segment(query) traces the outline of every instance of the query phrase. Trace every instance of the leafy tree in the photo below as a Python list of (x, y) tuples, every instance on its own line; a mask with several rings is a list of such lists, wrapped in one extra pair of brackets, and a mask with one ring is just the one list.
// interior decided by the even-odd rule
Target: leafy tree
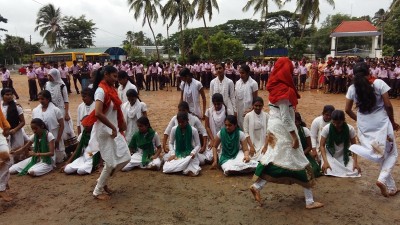
[(139, 20), (138, 19), (143, 13), (143, 17), (142, 26), (147, 22), (152, 33), (155, 44), (156, 45), (157, 55), (158, 60), (160, 59), (160, 55), (153, 28), (152, 29), (151, 23), (154, 22), (156, 23), (158, 19), (158, 13), (157, 8), (161, 9), (162, 7), (160, 3), (160, 0), (128, 0), (129, 10), (130, 11), (134, 11), (134, 16), (135, 20)]
[(275, 12), (268, 14), (267, 19), (268, 23), (272, 29), (276, 29), (275, 30), (278, 35), (286, 40), (286, 44), (290, 49), (291, 39), (292, 37), (296, 37), (300, 36), (301, 30), (299, 24), (299, 19), (298, 21), (299, 16), (288, 11), (283, 10), (281, 11)]
[(194, 0), (192, 4), (195, 9), (197, 7), (196, 19), (202, 19), (204, 24), (206, 38), (207, 40), (208, 54), (211, 55), (211, 49), (209, 39), (209, 35), (206, 23), (206, 21), (205, 17), (207, 13), (209, 18), (209, 21), (211, 21), (213, 13), (213, 8), (215, 8), (219, 13), (219, 7), (217, 1), (218, 0)]
[(205, 49), (206, 49), (208, 44), (207, 42), (202, 35), (199, 35), (196, 39), (193, 44), (193, 53), (196, 55), (200, 56), (200, 58), (202, 58), (206, 57)]
[(383, 56), (393, 56), (395, 54), (395, 50), (393, 46), (385, 45), (383, 47)]
[(400, 48), (400, 38), (399, 40), (400, 32), (400, 20), (398, 19), (400, 15), (400, 7), (394, 7), (390, 12), (390, 16), (384, 24), (384, 45), (392, 46), (396, 53)]
[[(0, 58), (3, 62), (5, 58), (6, 59), (8, 60), (13, 59), (19, 59), (21, 60), (26, 55), (30, 55), (39, 53), (43, 53), (41, 49), (39, 48), (43, 45), (40, 43), (35, 43), (31, 45), (27, 42), (21, 37), (9, 35), (5, 35), (4, 43), (0, 45)], [(26, 57), (29, 58), (31, 57)]]
[(271, 48), (284, 48), (286, 45), (286, 41), (274, 31), (273, 30), (269, 30), (260, 37), (258, 42), (257, 43), (256, 48), (260, 50)]
[(221, 31), (216, 34), (210, 37), (211, 49), (211, 58), (214, 59), (219, 60), (223, 60), (227, 58), (238, 59), (243, 57), (243, 54), (244, 48), (240, 40), (239, 40), (228, 35)]
[(64, 45), (68, 48), (87, 48), (91, 46), (94, 46), (93, 39), (96, 30), (95, 23), (91, 20), (87, 20), (84, 15), (77, 18), (73, 17), (64, 17), (63, 31), (61, 35)]
[(245, 44), (257, 43), (260, 36), (262, 36), (264, 27), (264, 23), (256, 20), (246, 19), (242, 19), (244, 20), (230, 20), (223, 24), (215, 26), (213, 30), (212, 31), (213, 33), (217, 33), (219, 31), (223, 31), (223, 32), (232, 36), (239, 39), (240, 40)]
[[(248, 0), (246, 4), (243, 8), (242, 11), (246, 12), (249, 11), (250, 7), (253, 6), (254, 13), (252, 14), (254, 15), (258, 13), (259, 11), (261, 14), (261, 20), (264, 21), (264, 27), (263, 32), (266, 33), (269, 26), (267, 18), (269, 13), (269, 0)], [(275, 3), (280, 9), (282, 5), (282, 0), (273, 0), (274, 4)], [(267, 45), (265, 44), (267, 43), (263, 43), (263, 46)]]
[(166, 4), (164, 6), (161, 11), (162, 16), (164, 19), (164, 25), (168, 19), (169, 21), (168, 25), (171, 26), (178, 17), (180, 35), (180, 45), (181, 53), (183, 61), (185, 61), (184, 40), (184, 36), (183, 29), (187, 26), (188, 22), (193, 20), (195, 13), (193, 7), (189, 1), (190, 0), (168, 0)]
[[(318, 21), (320, 16), (320, 10), (319, 5), (320, 1), (318, 0), (296, 0), (296, 8), (295, 13), (298, 13), (300, 17), (300, 24), (304, 25), (303, 26), (303, 29), (301, 34), (301, 38), (303, 38), (306, 25), (307, 25), (309, 19), (311, 19), (311, 25), (314, 26), (316, 21)], [(326, 2), (330, 5), (334, 7), (334, 0), (326, 0)], [(291, 1), (289, 0), (286, 2)]]
[[(9, 20), (0, 15), (0, 22), (7, 23), (8, 21)], [(6, 29), (2, 28), (0, 28), (0, 31), (8, 31)]]
[(54, 49), (61, 47), (61, 28), (63, 21), (60, 8), (56, 9), (53, 4), (49, 4), (42, 7), (39, 11), (37, 15), (35, 31), (39, 30), (39, 34), (45, 39), (42, 40), (46, 42), (48, 46)]
[(299, 38), (294, 38), (292, 42), (292, 48), (290, 48), (289, 53), (289, 57), (291, 57), (295, 59), (302, 59), (304, 52), (305, 54), (308, 46), (308, 45), (306, 40)]

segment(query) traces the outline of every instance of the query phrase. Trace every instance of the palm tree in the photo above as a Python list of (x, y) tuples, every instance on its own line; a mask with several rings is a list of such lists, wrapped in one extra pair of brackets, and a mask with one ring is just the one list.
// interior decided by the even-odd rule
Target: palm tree
[(210, 44), (208, 31), (205, 18), (206, 13), (207, 13), (209, 17), (209, 21), (211, 21), (213, 12), (213, 8), (215, 8), (219, 13), (219, 7), (217, 1), (218, 0), (194, 0), (192, 4), (194, 9), (195, 8), (197, 7), (196, 19), (202, 19), (204, 24), (205, 29), (205, 33), (207, 41), (209, 56), (211, 56), (211, 49)]
[(160, 3), (160, 0), (128, 0), (129, 10), (129, 11), (133, 10), (134, 12), (134, 16), (135, 20), (139, 20), (138, 19), (141, 15), (143, 12), (143, 16), (142, 27), (147, 22), (152, 33), (154, 41), (156, 48), (158, 60), (160, 60), (160, 56), (158, 46), (156, 42), (156, 38), (153, 29), (151, 25), (152, 22), (157, 22), (158, 18), (158, 13), (157, 8), (161, 9), (162, 7)]
[[(311, 19), (311, 26), (315, 25), (315, 22), (319, 20), (320, 14), (320, 10), (319, 5), (320, 1), (318, 0), (297, 0), (297, 6), (295, 12), (299, 14), (300, 16), (300, 22), (303, 26), (302, 35), (301, 33), (301, 38), (303, 38), (304, 34), (305, 28), (309, 19)], [(334, 7), (335, 5), (334, 0), (326, 0), (326, 2), (330, 5)], [(287, 0), (287, 2), (289, 1), (291, 0)]]
[[(268, 26), (267, 21), (267, 16), (269, 12), (269, 0), (248, 0), (248, 1), (244, 7), (242, 9), (243, 12), (245, 12), (249, 11), (250, 7), (253, 6), (254, 13), (252, 14), (254, 15), (258, 13), (259, 12), (261, 12), (261, 20), (264, 20), (264, 25), (265, 23), (264, 30), (264, 34), (266, 34)], [(282, 0), (273, 0), (273, 1), (280, 9), (282, 6)], [(264, 46), (262, 47), (265, 47), (265, 43), (264, 41)]]
[(161, 14), (164, 19), (164, 25), (169, 18), (169, 27), (173, 24), (178, 16), (180, 33), (181, 51), (183, 61), (185, 56), (184, 51), (183, 27), (186, 27), (189, 22), (189, 21), (193, 20), (195, 13), (193, 8), (189, 0), (168, 0), (168, 1), (164, 6), (161, 11)]
[[(57, 10), (53, 4), (49, 4), (42, 7), (39, 11), (37, 15), (36, 24), (34, 31), (39, 31), (40, 35), (45, 38), (43, 39), (48, 45), (48, 46), (55, 49), (61, 47), (60, 38), (61, 30), (61, 26), (63, 21), (63, 17), (61, 15), (61, 11), (58, 7)], [(58, 45), (57, 43), (58, 40)]]

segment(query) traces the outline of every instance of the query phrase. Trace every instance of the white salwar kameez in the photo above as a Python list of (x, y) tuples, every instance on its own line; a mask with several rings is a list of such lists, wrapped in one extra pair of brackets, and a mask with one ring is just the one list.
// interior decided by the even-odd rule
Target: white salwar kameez
[[(96, 131), (95, 132), (95, 136), (99, 145), (99, 149), (101, 156), (104, 161), (104, 166), (99, 178), (98, 178), (96, 186), (92, 194), (95, 196), (102, 194), (104, 186), (107, 185), (108, 178), (110, 177), (113, 171), (117, 171), (123, 168), (130, 160), (130, 154), (129, 149), (126, 142), (120, 131), (115, 138), (111, 138), (112, 130), (104, 124), (101, 121), (97, 120), (92, 128), (92, 132)], [(117, 110), (113, 109), (114, 105), (112, 100), (105, 114), (108, 120), (113, 124), (118, 124), (117, 114)], [(98, 101), (104, 102), (105, 92), (101, 87), (98, 87), (95, 93), (95, 101), (100, 100)]]
[(326, 125), (330, 124), (330, 121), (326, 122), (326, 120), (325, 122), (322, 115), (314, 119), (312, 123), (310, 128), (311, 136), (312, 148), (314, 148), (316, 149), (319, 156), (321, 159), (321, 154), (319, 150), (320, 145), (321, 135), (322, 130)]
[[(246, 173), (253, 172), (256, 168), (258, 164), (258, 162), (253, 160), (251, 160), (247, 163), (243, 161), (244, 159), (244, 153), (242, 149), (241, 142), (246, 140), (246, 138), (245, 134), (241, 131), (239, 131), (239, 140), (240, 147), (237, 155), (233, 158), (228, 160), (221, 165), (221, 167), (225, 175), (229, 175), (232, 173)], [(222, 145), (223, 140), (221, 138), (220, 131), (217, 133), (217, 137), (221, 140), (221, 147)], [(221, 152), (221, 153), (224, 151), (223, 147), (222, 146)], [(221, 154), (218, 156), (221, 157)]]
[[(165, 162), (163, 168), (163, 173), (170, 173), (181, 172), (184, 174), (188, 174), (190, 171), (194, 175), (198, 175), (201, 169), (200, 166), (200, 162), (197, 155), (200, 149), (200, 142), (197, 129), (191, 126), (192, 130), (192, 143), (193, 150), (190, 152), (195, 156), (193, 159), (191, 155), (189, 155), (184, 158), (180, 158)], [(175, 156), (175, 149), (176, 141), (175, 137), (176, 129), (178, 129), (178, 125), (172, 128), (169, 138), (169, 147), (170, 151), (165, 155), (171, 156)]]
[(253, 97), (253, 93), (258, 90), (258, 85), (256, 81), (254, 81), (250, 76), (247, 81), (244, 83), (242, 79), (240, 79), (236, 82), (235, 87), (235, 100), (238, 124), (240, 128), (243, 128), (244, 114), (244, 112), (248, 109), (252, 107)]
[[(14, 150), (21, 147), (25, 144), (25, 141), (28, 141), (28, 138), (24, 131), (24, 129), (23, 127), (14, 134), (7, 137), (9, 144), (10, 149), (13, 150)], [(5, 105), (3, 101), (1, 101), (1, 108), (4, 115), (7, 116), (8, 105)], [(18, 116), (23, 115), (23, 110), (18, 104), (17, 106), (16, 105), (17, 109)]]
[(183, 92), (183, 101), (187, 102), (189, 104), (189, 108), (190, 112), (191, 112), (199, 118), (203, 117), (200, 104), (200, 90), (203, 88), (202, 83), (194, 79), (192, 79), (191, 83), (187, 83), (182, 81), (180, 85), (180, 88)]
[[(9, 168), (11, 167), (12, 163), (12, 159), (7, 160), (9, 161), (4, 162), (4, 163), (0, 168), (0, 192), (2, 192), (6, 190), (10, 176)], [(3, 129), (0, 128), (0, 153), (9, 153), (9, 149), (7, 141), (3, 134)]]
[(236, 110), (235, 99), (235, 89), (233, 81), (225, 76), (224, 75), (224, 79), (222, 81), (217, 77), (212, 80), (210, 84), (210, 89), (209, 93), (210, 97), (210, 102), (212, 102), (212, 97), (215, 93), (219, 93), (223, 96), (223, 100), (225, 105), (227, 108), (227, 114), (229, 115), (233, 115)]
[(121, 107), (124, 117), (125, 122), (126, 120), (127, 128), (125, 134), (126, 139), (127, 143), (129, 143), (134, 133), (138, 132), (137, 121), (138, 119), (143, 116), (143, 113), (147, 111), (147, 107), (145, 103), (141, 102), (137, 99), (134, 105), (131, 105), (129, 101), (122, 104)]
[[(55, 167), (55, 165), (56, 155), (54, 154), (51, 158), (51, 164), (46, 163), (41, 160), (34, 165), (27, 171), (29, 175), (36, 176), (41, 176), (46, 174), (52, 171)], [(9, 172), (12, 174), (20, 173), (31, 161), (33, 157), (30, 157), (20, 162), (15, 164), (10, 167)], [(50, 143), (50, 141), (55, 140), (55, 138), (51, 132), (47, 132), (47, 142)], [(36, 135), (31, 135), (30, 140), (30, 141), (34, 142), (34, 136)], [(39, 142), (40, 144), (40, 140), (39, 138)]]
[[(92, 172), (93, 166), (93, 156), (99, 152), (99, 148), (98, 143), (96, 137), (96, 131), (94, 130), (90, 135), (90, 139), (87, 146), (82, 149), (82, 155), (69, 164), (65, 165), (64, 172), (67, 174), (72, 174), (76, 173), (80, 175), (90, 174)], [(82, 136), (82, 132), (78, 138), (79, 143), (80, 141)]]
[(256, 114), (254, 110), (245, 115), (243, 129), (246, 136), (246, 137), (250, 137), (251, 141), (253, 144), (255, 148), (255, 154), (250, 158), (253, 160), (258, 161), (262, 158), (263, 154), (261, 152), (265, 144), (265, 142), (267, 131), (269, 115), (265, 112), (262, 111), (260, 114)]
[[(139, 167), (142, 169), (150, 169), (155, 167), (158, 169), (160, 169), (162, 162), (159, 156), (158, 158), (152, 160), (145, 166), (142, 165), (142, 162), (143, 150), (139, 148), (138, 147), (137, 152), (136, 152), (131, 155), (131, 159), (129, 163), (121, 170), (123, 171), (127, 171), (131, 170), (135, 167)], [(157, 148), (161, 146), (161, 144), (159, 136), (156, 132), (152, 140), (153, 146), (156, 153), (157, 149)]]
[(95, 103), (93, 100), (92, 104), (88, 105), (87, 105), (83, 102), (78, 106), (77, 113), (77, 126), (80, 127), (81, 131), (85, 130), (84, 129), (84, 128), (81, 124), (82, 119), (86, 116), (90, 114), (95, 108)]
[[(217, 112), (213, 106), (206, 110), (206, 116), (209, 120), (209, 126), (212, 134), (214, 138), (215, 138), (218, 133), (225, 125), (224, 126), (224, 121), (226, 117), (226, 111), (225, 106), (222, 106), (221, 110)], [(205, 165), (206, 161), (211, 162), (213, 159), (213, 153), (212, 149), (207, 146), (206, 150), (201, 155), (199, 152), (198, 156), (200, 161), (200, 165)]]
[[(397, 191), (396, 185), (391, 173), (396, 163), (398, 155), (393, 128), (384, 106), (382, 95), (388, 92), (391, 88), (383, 81), (378, 79), (374, 81), (373, 86), (375, 90), (376, 101), (376, 105), (369, 114), (364, 114), (357, 111), (357, 124), (359, 144), (352, 145), (349, 149), (356, 154), (381, 165), (381, 170), (378, 179), (379, 182), (386, 185), (389, 192), (393, 192)], [(357, 98), (354, 85), (351, 85), (348, 90), (345, 98), (352, 100), (357, 104)], [(374, 146), (380, 150), (382, 154), (377, 153), (372, 146)]]
[[(343, 147), (344, 149), (344, 143), (337, 145), (334, 142), (335, 153), (332, 157), (331, 153), (326, 149), (326, 156), (331, 169), (327, 169), (326, 174), (324, 175), (339, 177), (360, 177), (361, 175), (358, 170), (353, 171), (353, 166), (354, 164), (353, 157), (349, 156), (349, 161), (345, 167), (343, 155), (344, 155)], [(329, 130), (330, 124), (328, 124), (322, 129), (321, 136), (327, 139), (329, 135)], [(348, 125), (349, 129), (350, 140), (354, 138), (355, 138), (356, 134), (355, 129), (350, 125)]]
[(121, 100), (123, 104), (124, 103), (128, 102), (128, 99), (126, 95), (126, 92), (131, 89), (135, 90), (137, 93), (137, 87), (128, 80), (128, 81), (125, 87), (124, 87), (121, 85), (119, 85), (118, 90), (118, 96)]
[[(42, 105), (40, 104), (35, 108), (33, 109), (32, 114), (32, 119), (37, 118), (41, 119), (46, 125), (47, 129), (52, 133), (55, 138), (57, 138), (59, 129), (59, 125), (58, 120), (62, 119), (64, 118), (62, 113), (60, 109), (55, 106), (52, 102), (49, 102), (47, 109), (43, 113), (42, 109)], [(65, 149), (63, 140), (61, 138), (58, 149), (55, 149), (56, 161), (58, 163), (62, 162), (64, 159), (66, 154), (65, 153)]]

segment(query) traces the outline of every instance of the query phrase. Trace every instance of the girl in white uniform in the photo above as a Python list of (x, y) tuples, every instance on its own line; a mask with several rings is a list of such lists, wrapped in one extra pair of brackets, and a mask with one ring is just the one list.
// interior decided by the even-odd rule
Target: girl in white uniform
[(160, 156), (162, 150), (159, 135), (152, 129), (149, 121), (147, 117), (142, 117), (137, 120), (138, 131), (133, 135), (129, 144), (129, 148), (133, 153), (130, 161), (121, 171), (127, 171), (131, 170), (135, 167), (139, 167), (143, 169), (148, 169), (159, 170), (162, 162)]
[[(395, 139), (394, 130), (399, 130), (399, 125), (395, 122), (393, 110), (389, 97), (388, 92), (390, 88), (383, 80), (371, 78), (366, 63), (359, 63), (354, 66), (354, 84), (350, 86), (346, 95), (346, 113), (353, 119), (357, 121), (358, 137), (360, 144), (354, 144), (350, 146), (349, 150), (358, 155), (380, 164), (380, 173), (378, 178), (376, 184), (380, 189), (382, 195), (386, 197), (396, 195), (398, 191), (397, 187), (392, 175), (392, 171), (396, 163), (398, 155)], [(358, 109), (356, 114), (351, 110), (354, 103)]]
[[(236, 117), (232, 115), (228, 115), (224, 121), (225, 127), (220, 130), (214, 140), (213, 153), (214, 157), (212, 167), (213, 169), (217, 167), (217, 163), (220, 165), (225, 175), (229, 175), (237, 173), (246, 173), (254, 171), (257, 166), (258, 162), (251, 159), (249, 155), (248, 144), (245, 135), (238, 127), (237, 121)], [(221, 154), (218, 155), (217, 148), (221, 143)]]
[(168, 160), (164, 163), (163, 170), (164, 173), (170, 173), (181, 172), (186, 175), (193, 176), (197, 176), (201, 170), (200, 166), (200, 162), (197, 156), (200, 148), (200, 143), (198, 133), (196, 129), (189, 124), (188, 120), (188, 114), (180, 111), (177, 115), (178, 125), (173, 127), (170, 134), (169, 145), (170, 147)]
[(122, 104), (121, 108), (124, 116), (124, 118), (127, 124), (127, 129), (125, 133), (125, 135), (127, 143), (129, 143), (133, 135), (138, 131), (137, 120), (142, 117), (147, 117), (147, 105), (138, 98), (138, 94), (136, 90), (131, 89), (126, 92), (127, 99), (128, 101)]
[(246, 136), (247, 141), (249, 145), (251, 159), (256, 160), (254, 161), (259, 161), (265, 153), (267, 149), (266, 137), (268, 121), (269, 117), (268, 113), (263, 111), (264, 102), (261, 97), (256, 97), (253, 101), (253, 109), (251, 112), (247, 113), (244, 119), (243, 129)]
[(21, 148), (15, 151), (14, 153), (22, 152), (28, 150), (30, 146), (34, 145), (33, 151), (29, 151), (30, 157), (18, 163), (13, 165), (9, 170), (12, 175), (18, 173), (22, 175), (28, 174), (32, 176), (41, 176), (46, 174), (52, 171), (55, 167), (55, 139), (52, 133), (48, 131), (45, 124), (42, 120), (38, 118), (34, 118), (31, 122), (31, 127), (34, 134), (30, 138), (29, 142), (27, 143)]
[(340, 177), (361, 177), (361, 170), (358, 164), (357, 155), (351, 152), (349, 148), (351, 144), (356, 144), (356, 133), (353, 127), (345, 122), (345, 115), (343, 111), (339, 110), (332, 111), (332, 122), (324, 127), (322, 131), (321, 137), (321, 141), (320, 150), (322, 157), (323, 161), (322, 165), (322, 169), (326, 175)]
[(82, 119), (91, 113), (94, 109), (95, 108), (94, 97), (94, 93), (93, 89), (89, 88), (86, 88), (82, 90), (81, 95), (82, 99), (82, 103), (78, 106), (77, 115), (77, 126), (78, 136), (84, 129), (84, 128), (81, 124)]

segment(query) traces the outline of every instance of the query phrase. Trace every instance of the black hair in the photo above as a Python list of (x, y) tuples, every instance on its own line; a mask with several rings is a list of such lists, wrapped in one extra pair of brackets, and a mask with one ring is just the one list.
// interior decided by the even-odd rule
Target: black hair
[(332, 105), (325, 105), (323, 109), (322, 114), (328, 113), (332, 113), (335, 109), (336, 108)]
[(331, 119), (335, 121), (345, 121), (345, 115), (344, 111), (340, 110), (334, 110), (331, 115)]
[(189, 69), (185, 67), (185, 68), (182, 69), (179, 74), (181, 78), (182, 77), (192, 77), (192, 75)]
[(121, 70), (121, 71), (118, 72), (118, 79), (128, 79), (129, 76), (128, 75), (126, 71)]
[(353, 67), (354, 75), (353, 81), (357, 98), (357, 100), (356, 105), (360, 112), (363, 113), (368, 113), (372, 111), (372, 109), (376, 104), (376, 99), (374, 87), (372, 86), (366, 76), (370, 75), (369, 74), (369, 69), (366, 63), (362, 62), (361, 62), (359, 63), (358, 63)]
[(43, 90), (39, 92), (38, 95), (39, 97), (39, 95), (43, 97), (44, 98), (48, 99), (50, 103), (52, 100), (51, 93), (47, 90)]
[(251, 73), (250, 72), (250, 67), (248, 65), (244, 64), (243, 63), (240, 67), (241, 71), (242, 70), (247, 74)]
[(138, 94), (136, 90), (132, 89), (128, 89), (130, 90), (127, 90), (126, 95), (128, 97), (137, 97), (138, 99)]
[(46, 125), (43, 120), (42, 120), (39, 118), (34, 118), (31, 120), (31, 124), (34, 124), (42, 128), (43, 129), (48, 130), (47, 126)]
[(220, 63), (216, 63), (215, 66), (220, 65), (221, 65), (222, 68), (225, 69), (225, 63), (223, 62), (218, 62)]
[(141, 117), (136, 121), (138, 125), (139, 124), (149, 127), (147, 128), (151, 128), (151, 126), (150, 122), (148, 118), (144, 116)]
[(253, 105), (257, 102), (261, 102), (264, 106), (264, 102), (262, 98), (258, 96), (254, 98), (252, 103)]
[(223, 102), (223, 98), (222, 94), (218, 93), (216, 93), (212, 95), (212, 102), (222, 102), (223, 104), (224, 100)]
[(81, 95), (84, 96), (88, 96), (92, 98), (93, 100), (94, 98), (94, 93), (93, 89), (89, 88), (85, 88), (81, 91)]
[(111, 73), (118, 72), (118, 71), (115, 67), (108, 65), (106, 66), (105, 66), (101, 69), (97, 70), (96, 76), (94, 78), (93, 86), (93, 90), (95, 90), (99, 87), (98, 86), (103, 79), (105, 74), (109, 74)]
[(183, 101), (179, 103), (178, 108), (179, 109), (184, 109), (188, 111), (190, 111), (189, 104), (187, 102)]
[[(13, 100), (9, 102), (8, 105), (7, 111), (5, 116), (6, 116), (7, 121), (9, 122), (12, 129), (16, 127), (17, 127), (20, 122), (19, 116), (17, 108), (17, 105), (14, 100)], [(10, 93), (13, 94), (13, 90), (9, 88), (5, 88), (1, 90), (1, 95), (3, 98), (6, 93)]]
[(236, 116), (232, 115), (228, 115), (228, 117), (227, 115), (224, 121), (228, 121), (230, 123), (234, 125), (238, 125), (238, 122)]
[(177, 117), (176, 117), (178, 121), (181, 120), (188, 121), (188, 113), (184, 112), (178, 112)]
[(301, 121), (300, 122), (300, 124), (302, 127), (306, 127), (306, 124), (303, 120), (300, 113), (299, 112), (295, 112), (295, 120)]

